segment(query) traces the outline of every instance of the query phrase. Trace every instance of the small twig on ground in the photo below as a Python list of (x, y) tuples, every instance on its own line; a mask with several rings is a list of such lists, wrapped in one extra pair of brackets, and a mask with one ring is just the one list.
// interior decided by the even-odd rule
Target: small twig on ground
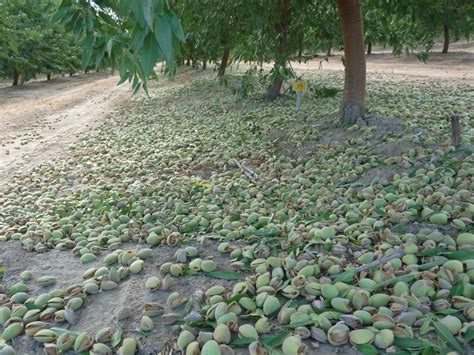
[(377, 266), (384, 264), (389, 261), (396, 258), (400, 258), (404, 256), (406, 252), (402, 251), (398, 251), (391, 254), (385, 256), (381, 258), (364, 265), (363, 265), (358, 268), (357, 267), (357, 272), (361, 272), (366, 270), (371, 269)]
[(238, 160), (234, 158), (234, 161), (243, 173), (255, 184), (257, 184), (257, 180), (256, 179), (257, 175), (251, 169), (247, 167), (243, 164), (238, 161)]

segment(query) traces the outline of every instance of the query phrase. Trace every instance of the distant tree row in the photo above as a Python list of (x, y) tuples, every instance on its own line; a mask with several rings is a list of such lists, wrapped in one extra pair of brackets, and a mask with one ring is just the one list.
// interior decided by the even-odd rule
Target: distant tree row
[(46, 75), (49, 80), (54, 74), (67, 74), (71, 75), (81, 69), (81, 61), (82, 45), (80, 40), (75, 37), (73, 33), (66, 31), (64, 25), (53, 19), (60, 2), (51, 0), (0, 0), (0, 77), (12, 79), (13, 85), (17, 85), (33, 78), (40, 74)]
[(268, 98), (272, 100), (279, 96), (283, 82), (294, 75), (289, 64), (293, 60), (303, 61), (319, 55), (330, 54), (333, 48), (344, 49), (345, 79), (343, 101), (341, 107), (341, 123), (352, 124), (359, 118), (363, 117), (365, 105), (365, 52), (370, 53), (373, 45), (389, 46), (396, 55), (406, 52), (416, 52), (421, 59), (425, 59), (435, 40), (444, 36), (445, 43), (443, 52), (447, 52), (450, 38), (468, 38), (473, 31), (474, 17), (474, 1), (470, 0), (236, 0), (229, 1), (214, 0), (62, 0), (57, 17), (83, 41), (84, 64), (93, 62), (119, 69), (122, 81), (130, 81), (135, 91), (141, 88), (147, 89), (147, 81), (156, 76), (154, 69), (156, 62), (166, 62), (166, 71), (174, 72), (176, 64), (191, 64), (215, 62), (219, 76), (223, 76), (228, 65), (234, 61), (243, 61), (255, 64), (273, 63), (273, 67), (268, 76)]

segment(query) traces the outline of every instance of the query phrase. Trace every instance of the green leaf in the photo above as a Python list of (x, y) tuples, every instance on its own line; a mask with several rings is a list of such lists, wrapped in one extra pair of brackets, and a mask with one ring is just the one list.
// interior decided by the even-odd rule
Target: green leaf
[(414, 338), (407, 338), (404, 337), (400, 338), (395, 338), (394, 345), (395, 345), (400, 348), (407, 348), (411, 349), (422, 348), (430, 345), (430, 342), (426, 340), (422, 339)]
[(146, 77), (150, 75), (157, 61), (159, 55), (159, 51), (157, 43), (152, 33), (150, 33), (145, 37), (144, 44), (142, 54), (142, 58), (143, 70)]
[(468, 327), (466, 332), (465, 333), (463, 337), (465, 344), (467, 344), (474, 340), (474, 326), (469, 326), (471, 327)]
[(112, 51), (113, 41), (113, 37), (111, 38), (107, 41), (107, 45), (106, 46), (108, 55), (110, 58)]
[(449, 294), (450, 297), (463, 295), (464, 291), (464, 281), (462, 280), (458, 280), (453, 286)]
[(278, 347), (283, 344), (284, 340), (293, 332), (290, 330), (284, 330), (284, 331), (276, 335), (271, 336), (267, 336), (262, 339), (261, 340), (262, 344), (265, 345), (274, 347)]
[(460, 251), (443, 253), (443, 255), (449, 259), (454, 260), (464, 261), (465, 260), (474, 259), (474, 250), (469, 249), (465, 249)]
[(353, 268), (350, 269), (338, 275), (334, 278), (334, 282), (341, 282), (348, 283), (352, 283), (354, 279), (357, 274), (357, 269)]
[(95, 38), (91, 35), (89, 35), (85, 37), (83, 44), (84, 51), (83, 52), (82, 61), (81, 66), (82, 64), (82, 68), (86, 68), (89, 64), (91, 60), (93, 52), (92, 50), (95, 40)]
[(422, 271), (424, 271), (434, 267), (437, 266), (444, 264), (447, 261), (445, 260), (439, 260), (434, 262), (418, 265), (416, 266), (417, 270)]
[(376, 286), (376, 289), (380, 289), (385, 287), (396, 283), (401, 281), (404, 282), (409, 282), (417, 278), (420, 274), (420, 272), (415, 272), (417, 273), (413, 273), (405, 275), (404, 275), (390, 279), (380, 283)]
[(118, 328), (114, 333), (111, 339), (111, 344), (113, 348), (117, 347), (120, 343), (122, 339), (123, 332), (122, 328)]
[(374, 345), (370, 344), (362, 344), (356, 346), (357, 350), (359, 350), (362, 354), (367, 355), (374, 355), (378, 354), (378, 350), (377, 349)]
[(193, 276), (197, 274), (198, 274), (198, 272), (194, 270), (190, 269), (185, 269), (183, 273), (186, 276)]
[(148, 25), (151, 30), (153, 30), (153, 25), (154, 13), (153, 15), (154, 9), (153, 10), (154, 7), (153, 0), (143, 0), (143, 13), (146, 24)]
[(246, 347), (256, 340), (252, 338), (237, 338), (230, 343), (229, 346), (237, 348), (242, 347)]
[(422, 353), (422, 355), (430, 355), (436, 353), (436, 349), (430, 346), (426, 346), (428, 347), (425, 347)]
[(464, 351), (459, 343), (446, 326), (438, 321), (434, 322), (433, 323), (433, 324), (435, 331), (439, 337), (460, 354), (464, 354)]
[(426, 257), (438, 255), (444, 250), (440, 248), (432, 248), (417, 254), (417, 256), (424, 257)]
[(236, 280), (240, 279), (240, 277), (239, 273), (231, 271), (215, 271), (211, 272), (205, 273), (205, 275), (215, 278), (223, 279), (228, 280)]
[(172, 37), (170, 20), (168, 16), (164, 15), (156, 16), (155, 23), (155, 32), (154, 34), (159, 45), (168, 63), (171, 63), (173, 58)]
[(436, 315), (450, 315), (455, 314), (460, 312), (461, 310), (450, 308), (448, 309), (447, 309), (440, 311), (436, 312)]
[(185, 36), (180, 22), (178, 18), (174, 12), (170, 11), (169, 14), (169, 18), (172, 31), (177, 38), (182, 42), (185, 42)]
[(132, 11), (137, 21), (143, 29), (143, 26), (144, 28), (146, 23), (143, 10), (144, 5), (143, 4), (143, 0), (132, 0), (131, 3)]

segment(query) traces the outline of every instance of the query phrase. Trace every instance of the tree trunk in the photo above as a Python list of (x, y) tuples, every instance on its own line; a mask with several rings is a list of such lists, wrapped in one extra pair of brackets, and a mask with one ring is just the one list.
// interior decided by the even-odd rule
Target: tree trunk
[(51, 73), (47, 73), (47, 81), (50, 81), (51, 79)]
[(13, 69), (13, 81), (12, 85), (15, 86), (17, 86), (19, 82), (19, 79), (20, 75), (16, 66), (14, 66)]
[(326, 54), (327, 57), (330, 57), (331, 55), (332, 46), (331, 43), (328, 47)]
[(267, 97), (271, 102), (278, 97), (283, 83), (284, 78), (280, 74), (280, 67), (286, 68), (288, 45), (288, 38), (290, 19), (290, 14), (291, 10), (290, 5), (290, 0), (280, 0), (280, 6), (279, 13), (280, 20), (275, 27), (276, 32), (279, 36), (279, 41), (275, 53), (275, 62), (274, 67), (276, 71), (273, 83), (267, 88)]
[(449, 27), (448, 25), (444, 25), (443, 27), (444, 31), (444, 41), (442, 53), (446, 54), (447, 53), (448, 53), (450, 39), (449, 32)]
[(190, 66), (191, 65), (191, 61), (189, 57), (186, 62), (186, 66)]
[(222, 77), (225, 73), (227, 66), (230, 54), (230, 48), (226, 46), (224, 49), (223, 55), (222, 57), (218, 71), (218, 77)]
[(204, 59), (202, 65), (202, 70), (206, 70), (207, 68), (207, 59)]
[(369, 40), (367, 46), (367, 55), (371, 55), (372, 53), (372, 44)]
[(344, 92), (340, 115), (340, 122), (344, 125), (352, 125), (364, 117), (366, 86), (366, 66), (363, 36), (363, 26), (362, 19), (361, 0), (337, 0), (337, 4), (340, 16), (344, 46), (345, 72)]
[(452, 115), (450, 119), (451, 119), (452, 137), (452, 145), (457, 148), (458, 147), (459, 147), (461, 143), (460, 126), (459, 120), (459, 116), (453, 115)]

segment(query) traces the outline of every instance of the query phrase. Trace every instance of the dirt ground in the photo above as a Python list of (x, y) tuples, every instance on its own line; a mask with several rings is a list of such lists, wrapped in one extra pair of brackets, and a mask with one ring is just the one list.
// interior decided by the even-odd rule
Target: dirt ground
[[(466, 83), (474, 83), (474, 45), (471, 43), (453, 43), (448, 54), (442, 54), (440, 45), (435, 45), (429, 54), (428, 62), (422, 63), (415, 55), (394, 57), (389, 50), (381, 48), (374, 48), (372, 54), (366, 57), (367, 63), (367, 73), (377, 78), (381, 75), (383, 80), (388, 76), (393, 80), (441, 79), (448, 80), (460, 80)], [(306, 71), (322, 70), (341, 71), (344, 69), (341, 59), (340, 53), (336, 53), (326, 59), (322, 57), (305, 63), (293, 63), (292, 66), (299, 73)]]
[(118, 76), (108, 76), (103, 73), (94, 73), (67, 78), (54, 78), (50, 81), (36, 81), (17, 87), (6, 87), (0, 88), (0, 184), (6, 179), (24, 168), (29, 168), (61, 154), (71, 144), (75, 142), (99, 123), (117, 107), (127, 102), (131, 95), (127, 85), (117, 86)]

